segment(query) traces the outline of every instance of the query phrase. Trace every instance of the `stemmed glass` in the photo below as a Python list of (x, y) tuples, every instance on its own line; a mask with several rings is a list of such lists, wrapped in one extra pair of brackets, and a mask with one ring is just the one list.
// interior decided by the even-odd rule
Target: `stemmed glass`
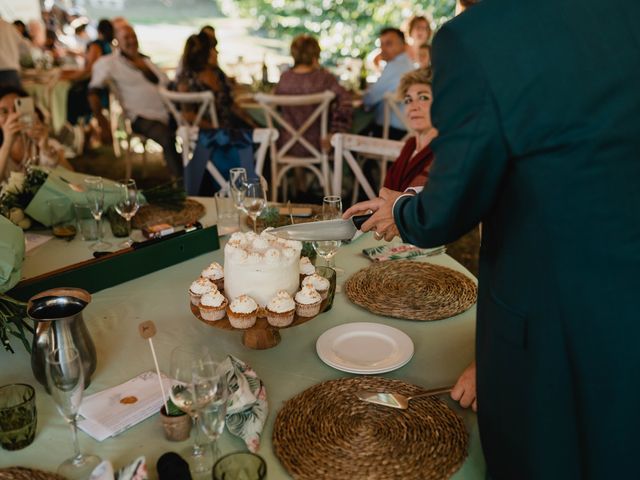
[[(338, 251), (342, 241), (337, 240), (337, 241), (332, 240), (330, 241), (314, 241), (313, 246), (317, 254), (324, 259), (325, 265), (336, 270), (336, 273), (340, 273), (344, 270), (335, 267), (334, 257)], [(342, 216), (342, 201), (340, 196), (333, 195), (323, 197), (323, 207), (321, 217), (322, 220), (327, 220), (340, 219)]]
[(258, 216), (261, 214), (267, 203), (265, 189), (261, 178), (252, 178), (245, 183), (246, 188), (242, 202), (243, 210), (253, 221), (253, 229), (256, 233), (256, 225)]
[(193, 447), (185, 454), (191, 466), (192, 473), (198, 474), (210, 472), (213, 465), (213, 460), (203, 447), (200, 439), (199, 412), (209, 401), (208, 396), (203, 394), (196, 395), (194, 384), (194, 378), (199, 383), (198, 372), (205, 370), (205, 365), (213, 363), (206, 349), (199, 350), (182, 347), (177, 347), (172, 351), (170, 368), (171, 384), (170, 397), (174, 404), (183, 411), (190, 415), (196, 428)]
[(86, 189), (87, 201), (92, 215), (96, 221), (97, 229), (97, 241), (91, 245), (92, 249), (97, 251), (106, 249), (112, 246), (111, 244), (103, 240), (103, 231), (101, 227), (101, 222), (104, 211), (104, 185), (102, 177), (89, 177), (84, 179)]
[(240, 210), (242, 209), (242, 204), (244, 196), (246, 189), (247, 177), (247, 173), (245, 168), (237, 167), (239, 168), (233, 168), (229, 170), (230, 186), (236, 208)]
[[(133, 217), (137, 212), (139, 208), (138, 195), (136, 183), (134, 179), (126, 179), (122, 180), (119, 180), (117, 185), (118, 193), (115, 209), (118, 214), (127, 221), (129, 232), (131, 231), (130, 224)], [(133, 241), (130, 232), (128, 238), (123, 242), (121, 246), (126, 248), (132, 245)]]
[(58, 473), (65, 478), (74, 479), (87, 479), (95, 467), (101, 462), (100, 458), (94, 455), (85, 455), (80, 452), (77, 433), (77, 417), (83, 394), (84, 386), (84, 375), (82, 362), (78, 350), (72, 347), (63, 349), (55, 349), (46, 355), (46, 371), (47, 381), (57, 408), (60, 413), (71, 426), (75, 455), (61, 464), (58, 469)]
[(223, 432), (225, 424), (225, 418), (227, 409), (228, 391), (226, 372), (222, 371), (221, 365), (214, 362), (202, 362), (194, 371), (193, 377), (194, 391), (196, 403), (203, 406), (198, 411), (202, 430), (211, 442), (214, 463), (220, 456), (220, 451), (217, 442), (217, 440)]

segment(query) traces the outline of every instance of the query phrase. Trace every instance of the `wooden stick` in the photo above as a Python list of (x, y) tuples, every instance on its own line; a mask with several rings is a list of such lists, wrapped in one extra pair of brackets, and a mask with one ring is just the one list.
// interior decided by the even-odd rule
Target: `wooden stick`
[(139, 324), (139, 332), (142, 337), (147, 339), (149, 343), (153, 358), (163, 399), (164, 406), (166, 415), (169, 415), (167, 399), (163, 384), (158, 362), (154, 346), (152, 339), (156, 332), (155, 324), (151, 321), (146, 321)]

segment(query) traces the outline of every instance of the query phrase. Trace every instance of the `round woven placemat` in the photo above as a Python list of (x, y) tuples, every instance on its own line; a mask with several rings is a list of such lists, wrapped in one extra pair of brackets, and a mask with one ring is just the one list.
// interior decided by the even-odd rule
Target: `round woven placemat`
[(141, 229), (147, 226), (163, 223), (167, 223), (173, 226), (189, 225), (200, 219), (205, 213), (205, 207), (200, 203), (192, 199), (186, 199), (183, 208), (178, 210), (174, 210), (151, 204), (142, 206), (133, 218), (132, 223), (133, 228)]
[(405, 479), (428, 480), (449, 478), (462, 464), (467, 455), (468, 437), (463, 420), (436, 396), (412, 400), (408, 409), (404, 411), (360, 401), (354, 394), (360, 390), (392, 391), (408, 395), (420, 392), (421, 388), (401, 381), (375, 377), (360, 377), (328, 381), (311, 387), (285, 403), (274, 422), (273, 445), (275, 453), (285, 468), (297, 480), (328, 478), (335, 480), (367, 479), (374, 480)]
[(376, 263), (357, 272), (346, 281), (345, 290), (349, 299), (356, 304), (374, 313), (392, 317), (412, 320), (431, 321), (450, 317), (463, 312), (472, 306), (477, 301), (477, 285), (464, 274), (445, 267), (421, 262), (395, 260)]
[(0, 480), (64, 480), (64, 478), (56, 474), (28, 468), (20, 467), (12, 467), (0, 469)]

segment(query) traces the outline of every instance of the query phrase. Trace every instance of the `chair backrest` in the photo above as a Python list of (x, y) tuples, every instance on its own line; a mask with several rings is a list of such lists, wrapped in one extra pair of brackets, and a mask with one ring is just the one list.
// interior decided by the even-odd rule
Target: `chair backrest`
[[(179, 127), (198, 127), (204, 115), (208, 112), (211, 119), (212, 127), (217, 128), (219, 127), (215, 105), (215, 98), (212, 91), (192, 92), (177, 92), (168, 90), (163, 87), (159, 87), (159, 92), (163, 102), (176, 122)], [(195, 118), (191, 121), (187, 121), (179, 107), (181, 104), (198, 104), (198, 109)]]
[(389, 139), (389, 132), (391, 124), (392, 113), (395, 114), (406, 128), (407, 134), (402, 139), (402, 141), (406, 141), (412, 134), (405, 113), (402, 111), (401, 104), (398, 100), (395, 92), (387, 92), (383, 95), (384, 101), (383, 134), (383, 139)]
[[(268, 128), (282, 128), (292, 136), (279, 150), (275, 149), (273, 153), (280, 158), (284, 157), (291, 148), (297, 143), (301, 145), (309, 152), (309, 156), (319, 159), (324, 155), (304, 137), (305, 133), (320, 116), (321, 139), (327, 136), (328, 130), (328, 119), (329, 107), (336, 94), (328, 90), (320, 93), (304, 95), (275, 95), (260, 93), (256, 94), (254, 98), (261, 106), (265, 113)], [(300, 125), (295, 127), (285, 120), (278, 111), (278, 107), (286, 107), (307, 106), (309, 105), (318, 105), (312, 114)]]
[(344, 160), (346, 160), (355, 176), (356, 180), (364, 189), (369, 199), (373, 199), (377, 196), (352, 153), (358, 153), (366, 155), (369, 158), (377, 158), (381, 161), (386, 158), (391, 158), (395, 160), (399, 155), (404, 145), (404, 142), (358, 135), (348, 134), (333, 134), (331, 142), (334, 148), (334, 165), (333, 184), (332, 188), (334, 192), (340, 192), (342, 183), (343, 169)]

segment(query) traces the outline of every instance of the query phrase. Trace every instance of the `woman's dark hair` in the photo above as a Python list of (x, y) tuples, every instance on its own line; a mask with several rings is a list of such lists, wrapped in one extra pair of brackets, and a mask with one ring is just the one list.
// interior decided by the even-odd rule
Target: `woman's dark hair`
[(313, 37), (305, 33), (294, 38), (291, 44), (290, 49), (291, 56), (293, 57), (295, 66), (300, 65), (313, 65), (315, 60), (319, 59), (320, 53), (320, 47), (318, 41)]
[(184, 65), (187, 71), (199, 72), (205, 69), (208, 64), (211, 50), (215, 48), (214, 42), (208, 34), (202, 32), (196, 35), (191, 35), (187, 40), (183, 53)]
[(204, 25), (201, 29), (199, 33), (203, 33), (208, 35), (213, 42), (214, 43), (214, 47), (217, 46), (217, 40), (215, 31), (214, 27), (213, 27), (209, 25)]
[(112, 23), (107, 19), (101, 19), (98, 24), (97, 29), (98, 33), (101, 35), (104, 40), (110, 43), (114, 40), (114, 29)]
[(17, 27), (23, 37), (29, 40), (31, 40), (28, 29), (24, 22), (21, 20), (14, 20), (13, 25)]

